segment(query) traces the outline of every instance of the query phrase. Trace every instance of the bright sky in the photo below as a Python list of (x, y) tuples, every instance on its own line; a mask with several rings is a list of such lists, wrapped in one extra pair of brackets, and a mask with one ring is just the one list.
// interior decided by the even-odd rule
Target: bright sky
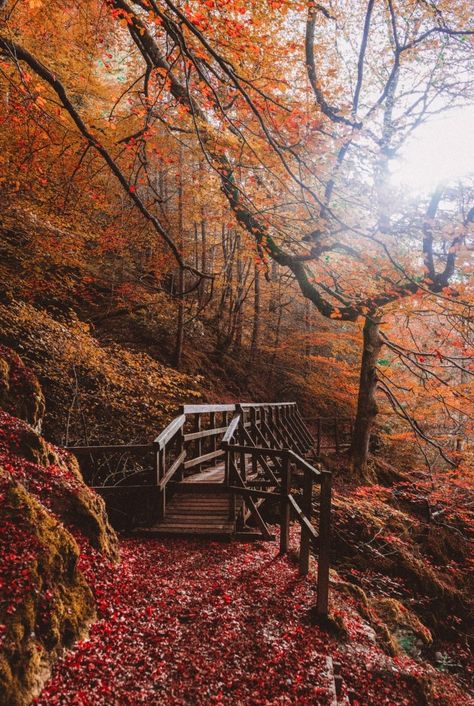
[(392, 182), (398, 186), (406, 186), (417, 192), (429, 191), (441, 181), (453, 181), (474, 172), (474, 106), (452, 110), (453, 112), (443, 116), (433, 118), (430, 122), (420, 126), (401, 152), (399, 158), (392, 162)]

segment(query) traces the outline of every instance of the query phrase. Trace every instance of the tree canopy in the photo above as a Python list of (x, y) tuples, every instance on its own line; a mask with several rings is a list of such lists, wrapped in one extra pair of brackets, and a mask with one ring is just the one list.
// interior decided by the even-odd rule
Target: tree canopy
[[(301, 294), (323, 316), (334, 322), (365, 324), (353, 460), (357, 470), (364, 475), (378, 388), (414, 431), (429, 439), (403, 403), (403, 394), (385, 368), (392, 355), (426, 388), (427, 379), (449, 386), (459, 370), (469, 376), (469, 343), (464, 333), (455, 345), (428, 350), (430, 355), (420, 362), (431, 328), (448, 319), (459, 333), (472, 323), (472, 182), (438, 184), (431, 194), (410, 195), (390, 181), (391, 164), (424, 123), (440, 113), (473, 103), (473, 32), (469, 10), (464, 2), (312, 2), (216, 0), (180, 3), (152, 0), (62, 3), (33, 0), (24, 3), (2, 2), (0, 44), (3, 89), (2, 120), (10, 129), (2, 144), (5, 178), (11, 187), (48, 191), (60, 210), (95, 207), (103, 213), (102, 237), (110, 243), (138, 239), (154, 251), (148, 274), (140, 277), (151, 293), (162, 288), (161, 273), (181, 271), (171, 293), (179, 298), (178, 328), (185, 326), (185, 300), (204, 312), (209, 293), (228, 287), (229, 259), (238, 245), (237, 277), (240, 281), (227, 338), (240, 335), (239, 311), (248, 292), (244, 283), (247, 257), (253, 260), (254, 300), (261, 277), (276, 282), (276, 266), (294, 295)], [(403, 314), (411, 325), (409, 341), (388, 323)], [(230, 229), (230, 238), (218, 255), (215, 225)], [(427, 360), (441, 364), (447, 377), (427, 365)], [(179, 363), (183, 336), (177, 340), (176, 356)], [(258, 314), (254, 314), (253, 337), (258, 333)], [(378, 355), (384, 345), (390, 353)]]

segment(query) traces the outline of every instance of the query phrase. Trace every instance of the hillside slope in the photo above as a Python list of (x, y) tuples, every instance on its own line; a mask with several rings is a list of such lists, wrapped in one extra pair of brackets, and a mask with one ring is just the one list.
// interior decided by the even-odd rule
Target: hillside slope
[[(155, 276), (152, 289), (142, 283), (143, 275), (132, 244), (119, 251), (107, 252), (91, 223), (77, 214), (74, 223), (53, 213), (48, 205), (32, 198), (18, 197), (6, 202), (0, 218), (0, 342), (15, 349), (25, 360), (40, 380), (46, 400), (45, 432), (48, 438), (62, 444), (125, 441), (148, 441), (173, 415), (180, 404), (193, 401), (280, 400), (297, 399), (309, 416), (351, 412), (356, 372), (352, 366), (331, 356), (315, 355), (311, 370), (301, 369), (284, 345), (276, 351), (265, 340), (256, 356), (245, 346), (224, 351), (218, 345), (221, 322), (205, 312), (189, 315), (182, 365), (179, 371), (173, 367), (173, 349), (176, 332), (176, 300), (165, 292)], [(325, 350), (329, 323), (321, 321), (319, 325), (320, 350)]]

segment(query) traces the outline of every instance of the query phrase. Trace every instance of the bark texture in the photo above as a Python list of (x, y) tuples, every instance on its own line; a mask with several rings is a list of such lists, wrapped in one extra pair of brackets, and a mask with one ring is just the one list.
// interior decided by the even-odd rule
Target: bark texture
[(363, 347), (360, 376), (359, 391), (357, 409), (351, 453), (353, 470), (361, 479), (370, 480), (371, 475), (367, 465), (371, 430), (378, 411), (376, 400), (377, 380), (377, 362), (382, 345), (379, 328), (381, 319), (368, 315), (366, 319), (363, 331)]

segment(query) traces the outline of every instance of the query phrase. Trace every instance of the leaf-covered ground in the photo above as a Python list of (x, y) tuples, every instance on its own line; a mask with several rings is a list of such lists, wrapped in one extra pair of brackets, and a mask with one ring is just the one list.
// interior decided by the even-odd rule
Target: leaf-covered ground
[(89, 638), (80, 642), (56, 666), (36, 705), (103, 706), (232, 704), (237, 705), (309, 704), (323, 706), (331, 702), (330, 683), (326, 669), (326, 656), (331, 653), (341, 664), (346, 684), (357, 691), (359, 704), (413, 705), (426, 703), (420, 692), (420, 666), (413, 660), (386, 657), (374, 641), (373, 632), (354, 609), (350, 597), (333, 592), (333, 611), (344, 618), (347, 634), (343, 644), (322, 631), (309, 620), (309, 610), (315, 601), (314, 578), (300, 579), (295, 563), (278, 556), (276, 543), (222, 543), (188, 539), (141, 540), (128, 538), (122, 542), (122, 561), (118, 567), (111, 567), (100, 556), (83, 555), (82, 568), (94, 585), (100, 620), (92, 627)]
[(86, 570), (98, 576), (96, 588), (98, 608), (103, 617), (92, 629), (90, 639), (81, 642), (57, 666), (38, 703), (43, 706), (55, 704), (203, 704), (222, 703), (261, 704), (276, 703), (327, 704), (329, 695), (324, 646), (318, 628), (303, 624), (308, 607), (314, 602), (314, 593), (309, 583), (299, 579), (295, 567), (277, 556), (275, 544), (204, 543), (196, 540), (125, 540), (122, 545), (122, 564), (115, 573), (103, 564), (99, 567), (93, 561)]

